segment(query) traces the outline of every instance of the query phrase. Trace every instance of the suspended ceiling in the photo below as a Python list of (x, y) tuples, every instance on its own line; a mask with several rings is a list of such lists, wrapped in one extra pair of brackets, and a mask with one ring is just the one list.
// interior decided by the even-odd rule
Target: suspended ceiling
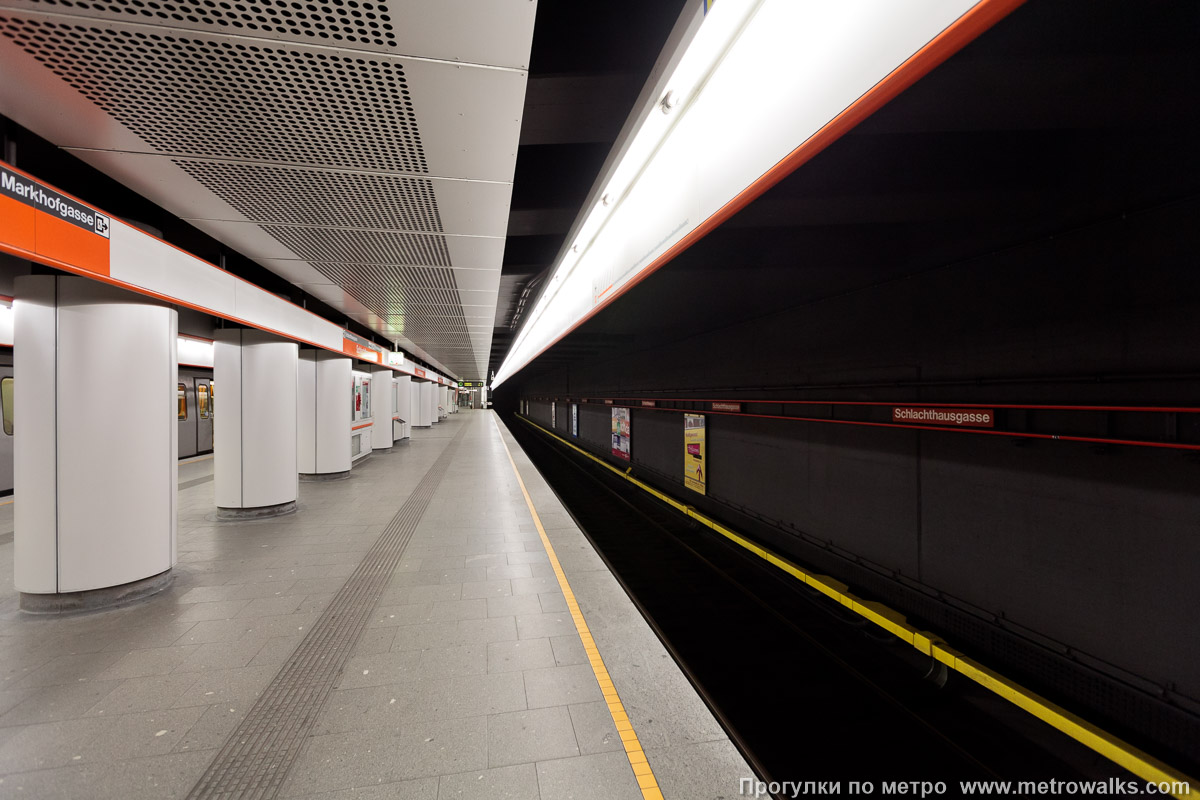
[(494, 324), (536, 4), (530, 0), (330, 0), (321, 4), (273, 0), (234, 3), (199, 0), (0, 0), (0, 113), (37, 133), (421, 358), (461, 379), (485, 377)]

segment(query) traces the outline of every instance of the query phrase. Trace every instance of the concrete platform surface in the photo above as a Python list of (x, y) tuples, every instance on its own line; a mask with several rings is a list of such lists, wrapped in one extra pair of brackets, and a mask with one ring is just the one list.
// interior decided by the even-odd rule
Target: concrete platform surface
[[(692, 800), (735, 797), (751, 771), (577, 527), (492, 412), (462, 412), (357, 465), (348, 482), (301, 484), (300, 512), (285, 518), (248, 522), (217, 522), (210, 481), (180, 481), (179, 558), (173, 586), (157, 596), (120, 609), (77, 615), (32, 616), (19, 611), (11, 577), (12, 543), (0, 547), (0, 683), (0, 798), (170, 798), (262, 794), (290, 798), (559, 798), (615, 800), (659, 796)], [(589, 654), (508, 457), (510, 450), (600, 658)], [(603, 687), (595, 666), (601, 658), (612, 685)]]

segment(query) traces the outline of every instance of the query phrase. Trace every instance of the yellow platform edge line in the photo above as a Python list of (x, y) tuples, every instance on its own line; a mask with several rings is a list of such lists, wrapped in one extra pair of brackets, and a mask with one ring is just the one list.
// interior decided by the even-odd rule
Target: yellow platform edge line
[[(953, 649), (936, 634), (920, 630), (909, 624), (905, 616), (877, 602), (863, 600), (850, 593), (847, 585), (830, 577), (812, 573), (704, 515), (694, 508), (664, 494), (551, 431), (518, 414), (519, 419), (650, 494), (672, 506), (746, 550), (754, 554), (933, 658), (1141, 778), (1156, 783), (1183, 783), (1187, 789), (1200, 784), (1187, 775)], [(1195, 796), (1188, 791), (1171, 795), (1178, 798)]]
[(500, 430), (498, 418), (493, 417), (494, 422), (509, 461), (565, 599), (580, 638), (589, 657), (589, 661), (625, 750), (631, 768), (644, 800), (663, 800), (663, 795), (609, 674), (604, 664), (594, 640), (584, 620), (575, 597), (522, 478), (518, 468)]

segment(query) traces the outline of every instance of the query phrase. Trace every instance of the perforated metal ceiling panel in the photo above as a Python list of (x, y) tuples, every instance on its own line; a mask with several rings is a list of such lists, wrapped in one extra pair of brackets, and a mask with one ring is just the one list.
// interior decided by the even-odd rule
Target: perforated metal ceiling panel
[[(341, 289), (336, 308), (369, 319), (371, 327), (401, 345), (425, 352), (463, 378), (484, 377), (490, 344), (466, 328), (495, 305), (535, 9), (531, 0), (341, 0), (307, 5), (273, 0), (225, 4), (204, 0), (0, 0), (0, 111), (297, 284)], [(458, 276), (470, 272), (472, 288), (460, 290)]]
[(44, 13), (62, 14), (100, 20), (123, 20), (183, 30), (222, 33), (437, 59), (522, 69), (528, 68), (529, 43), (537, 4), (527, 0), (344, 0), (301, 4), (290, 0), (261, 0), (257, 2), (192, 2), (188, 0), (13, 0), (4, 7)]

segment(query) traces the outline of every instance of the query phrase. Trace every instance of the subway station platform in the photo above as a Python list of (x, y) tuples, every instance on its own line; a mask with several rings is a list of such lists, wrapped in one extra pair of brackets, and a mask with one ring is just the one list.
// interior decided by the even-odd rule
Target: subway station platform
[(733, 797), (752, 772), (592, 547), (493, 413), (462, 412), (357, 465), (348, 481), (301, 484), (298, 514), (250, 523), (217, 522), (211, 480), (182, 480), (179, 492), (179, 560), (170, 589), (128, 607), (77, 615), (39, 616), (19, 611), (11, 581), (12, 541), (1, 542), (0, 631), (0, 797), (125, 798), (243, 797), (600, 799)]

